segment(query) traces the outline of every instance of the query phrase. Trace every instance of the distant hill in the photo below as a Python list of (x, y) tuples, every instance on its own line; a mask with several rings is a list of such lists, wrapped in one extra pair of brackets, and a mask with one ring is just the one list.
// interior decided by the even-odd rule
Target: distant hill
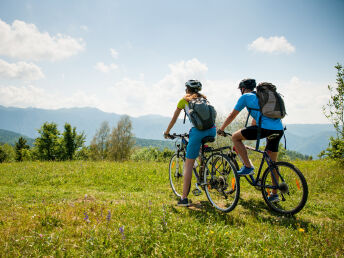
[(21, 134), (16, 133), (11, 131), (0, 129), (0, 144), (2, 144), (7, 143), (11, 145), (15, 145), (16, 142), (18, 142), (19, 138), (22, 137), (26, 139), (29, 146), (33, 146), (34, 140), (34, 139), (28, 137)]
[[(317, 156), (320, 152), (328, 147), (329, 139), (332, 136), (336, 136), (335, 130), (332, 125), (328, 124), (289, 124), (285, 132), (287, 143), (287, 149), (293, 150), (304, 154), (313, 156), (313, 158), (317, 158)], [(283, 143), (283, 137), (282, 140)]]
[[(38, 136), (37, 130), (41, 127), (44, 122), (56, 122), (62, 133), (64, 124), (67, 122), (76, 127), (78, 132), (84, 132), (86, 136), (86, 142), (88, 145), (103, 121), (108, 121), (111, 127), (115, 126), (120, 119), (121, 115), (113, 113), (107, 113), (95, 108), (67, 108), (55, 110), (51, 110), (32, 108), (20, 108), (0, 106), (0, 128), (6, 130), (16, 132), (34, 139)], [(297, 151), (306, 155), (312, 155), (314, 159), (320, 151), (327, 148), (329, 137), (336, 135), (332, 125), (328, 124), (288, 124), (286, 133), (287, 139), (287, 149)], [(148, 115), (139, 117), (131, 117), (135, 137), (143, 139), (164, 140), (162, 135), (168, 124), (171, 118), (158, 115)], [(178, 133), (183, 133), (189, 131), (190, 125), (188, 121), (184, 126), (182, 119), (179, 119), (172, 131)], [(154, 146), (165, 146), (167, 141), (157, 142), (152, 141), (148, 144), (145, 140), (137, 141), (145, 146), (149, 145)]]
[[(0, 128), (7, 130), (14, 131), (32, 138), (36, 138), (38, 134), (37, 130), (42, 126), (44, 122), (53, 122), (57, 123), (59, 130), (63, 132), (63, 127), (66, 122), (76, 127), (78, 132), (84, 132), (87, 137), (85, 142), (89, 143), (103, 121), (108, 121), (110, 126), (111, 127), (115, 126), (120, 119), (121, 115), (113, 113), (107, 113), (95, 108), (75, 108), (51, 110), (32, 108), (17, 108), (0, 106)], [(149, 115), (136, 118), (131, 116), (131, 120), (133, 124), (133, 132), (136, 137), (148, 139), (163, 140), (163, 132), (172, 118), (155, 115)], [(189, 129), (188, 121), (184, 126), (182, 119), (179, 119), (174, 128), (173, 132), (182, 133)]]
[(140, 138), (135, 138), (136, 144), (134, 145), (141, 147), (156, 147), (160, 149), (161, 150), (165, 149), (165, 148), (173, 150), (175, 146), (173, 141), (161, 140), (144, 139)]

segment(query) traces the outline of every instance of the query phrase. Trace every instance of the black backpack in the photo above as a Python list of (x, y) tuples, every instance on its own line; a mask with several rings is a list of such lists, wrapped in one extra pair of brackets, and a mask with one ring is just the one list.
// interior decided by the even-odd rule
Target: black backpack
[(286, 111), (283, 99), (281, 95), (276, 91), (276, 86), (270, 83), (266, 82), (261, 82), (263, 83), (258, 84), (256, 94), (259, 100), (259, 104), (261, 113), (265, 116), (271, 118), (279, 118), (281, 119), (285, 117), (286, 113)]
[[(261, 131), (261, 123), (262, 115), (271, 118), (279, 118), (281, 119), (285, 117), (286, 113), (285, 105), (282, 97), (276, 90), (276, 86), (267, 82), (263, 82), (258, 84), (256, 93), (254, 90), (252, 93), (256, 94), (258, 99), (259, 109), (252, 108), (248, 108), (249, 112), (246, 122), (245, 127), (247, 127), (248, 121), (251, 111), (251, 110), (255, 110), (260, 111), (261, 114), (259, 118), (257, 135), (256, 150), (260, 149), (259, 148)], [(286, 140), (284, 134), (285, 144), (286, 149)], [(283, 129), (286, 130), (286, 128)]]
[[(189, 112), (189, 117), (191, 122), (197, 129), (201, 130), (205, 130), (209, 129), (214, 126), (217, 114), (215, 109), (209, 102), (209, 101), (204, 98), (200, 97), (201, 98), (195, 98), (191, 100), (188, 102)], [(184, 124), (185, 122), (185, 116), (184, 118)]]

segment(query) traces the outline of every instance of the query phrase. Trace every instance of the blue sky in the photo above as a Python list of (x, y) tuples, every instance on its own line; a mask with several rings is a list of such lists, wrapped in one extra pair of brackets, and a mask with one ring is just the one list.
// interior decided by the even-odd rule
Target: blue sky
[(332, 67), (338, 62), (344, 64), (344, 16), (344, 1), (307, 1), (303, 0), (293, 1), (178, 1), (87, 1), (83, 0), (67, 1), (29, 1), (1, 0), (0, 5), (0, 105), (22, 107), (55, 108), (92, 106), (108, 112), (138, 116), (149, 114), (172, 115), (178, 101), (183, 96), (185, 80), (198, 78), (204, 84), (203, 91), (221, 114), (227, 114), (232, 110), (239, 95), (237, 84), (242, 78), (251, 77), (258, 81), (269, 81), (274, 83), (285, 97), (288, 115), (285, 119), (285, 123), (328, 123), (320, 108), (329, 100), (328, 84), (334, 84), (337, 71)]

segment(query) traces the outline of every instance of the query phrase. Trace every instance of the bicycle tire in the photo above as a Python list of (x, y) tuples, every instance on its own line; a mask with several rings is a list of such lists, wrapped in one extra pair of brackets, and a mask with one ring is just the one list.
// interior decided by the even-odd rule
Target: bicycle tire
[(267, 204), (269, 208), (278, 213), (285, 215), (293, 215), (297, 213), (302, 210), (305, 205), (307, 201), (308, 195), (308, 186), (305, 178), (299, 169), (292, 164), (287, 162), (276, 162), (275, 167), (277, 168), (278, 172), (283, 178), (283, 181), (280, 177), (278, 184), (278, 188), (277, 192), (281, 200), (277, 202), (271, 202), (268, 198), (270, 194), (273, 185), (273, 180), (271, 176), (271, 171), (268, 167), (263, 174), (262, 179), (262, 193), (264, 200)]
[(207, 159), (204, 174), (204, 180), (203, 182), (206, 195), (209, 201), (215, 208), (224, 212), (229, 212), (233, 210), (236, 206), (238, 202), (240, 193), (240, 182), (239, 177), (235, 166), (233, 162), (227, 155), (223, 154), (213, 154)]
[[(184, 167), (185, 161), (184, 155), (175, 153), (171, 158), (170, 160), (169, 167), (169, 177), (170, 185), (174, 194), (181, 199), (183, 191), (184, 171)], [(190, 184), (188, 192), (190, 191), (191, 183)]]

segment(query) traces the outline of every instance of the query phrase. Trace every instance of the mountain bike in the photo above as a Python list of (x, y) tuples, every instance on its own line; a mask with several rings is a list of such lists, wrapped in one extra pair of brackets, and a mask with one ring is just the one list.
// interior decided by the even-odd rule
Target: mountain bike
[[(240, 181), (237, 172), (238, 165), (235, 159), (235, 153), (231, 151), (231, 147), (229, 146), (215, 149), (206, 145), (206, 143), (215, 141), (215, 137), (206, 137), (202, 139), (199, 159), (195, 161), (193, 172), (196, 179), (196, 188), (191, 192), (196, 196), (201, 195), (204, 190), (209, 201), (215, 208), (225, 212), (229, 212), (234, 209), (238, 202), (240, 193)], [(170, 139), (177, 139), (176, 144), (176, 150), (171, 159), (169, 165), (169, 178), (171, 187), (175, 195), (180, 198), (182, 196), (184, 175), (184, 165), (186, 157), (186, 150), (189, 134), (174, 134), (169, 136)], [(190, 193), (191, 184), (190, 182), (189, 191)]]
[[(269, 208), (278, 213), (286, 215), (292, 215), (298, 213), (306, 204), (308, 196), (308, 186), (305, 178), (299, 169), (289, 162), (276, 162), (272, 161), (267, 152), (256, 149), (245, 145), (246, 149), (262, 154), (262, 158), (260, 164), (257, 176), (255, 177), (252, 175), (248, 176), (244, 176), (251, 186), (256, 187), (256, 189), (261, 190), (263, 198)], [(278, 195), (281, 196), (281, 200), (274, 202), (269, 198), (273, 191), (277, 191)], [(264, 163), (267, 167), (260, 177)], [(225, 136), (231, 136), (231, 134), (225, 132)], [(274, 135), (270, 136), (274, 138)]]

